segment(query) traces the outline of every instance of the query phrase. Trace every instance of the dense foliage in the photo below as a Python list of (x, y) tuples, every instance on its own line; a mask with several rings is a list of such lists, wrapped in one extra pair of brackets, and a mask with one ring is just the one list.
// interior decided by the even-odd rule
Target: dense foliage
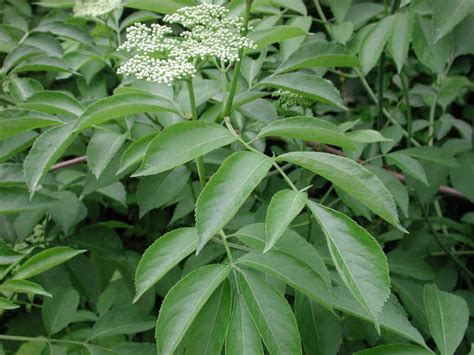
[(187, 0), (0, 0), (0, 54), (3, 62), (0, 79), (0, 354), (373, 354), (470, 354), (474, 336), (473, 314), (474, 194), (473, 108), (467, 103), (473, 98), (474, 0), (313, 0), (219, 0), (203, 3)]

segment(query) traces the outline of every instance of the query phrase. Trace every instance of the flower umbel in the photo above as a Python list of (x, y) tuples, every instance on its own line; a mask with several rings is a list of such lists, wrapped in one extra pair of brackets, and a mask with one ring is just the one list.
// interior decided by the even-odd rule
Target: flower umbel
[(121, 6), (121, 0), (76, 0), (73, 10), (74, 16), (79, 17), (85, 17), (87, 16), (96, 17), (104, 15), (117, 8)]
[(204, 4), (198, 6), (181, 8), (175, 14), (164, 16), (164, 22), (181, 25), (184, 29), (179, 35), (173, 35), (173, 29), (165, 25), (154, 24), (149, 27), (143, 24), (139, 23), (127, 28), (126, 42), (119, 47), (133, 54), (129, 60), (120, 66), (118, 73), (126, 75), (132, 75), (139, 79), (156, 82), (170, 84), (175, 80), (193, 77), (196, 71), (195, 64), (200, 60), (215, 58), (224, 63), (233, 62), (239, 60), (239, 49), (244, 48), (254, 48), (253, 42), (247, 38), (241, 35), (243, 19), (226, 17), (228, 10), (224, 7), (216, 5)]

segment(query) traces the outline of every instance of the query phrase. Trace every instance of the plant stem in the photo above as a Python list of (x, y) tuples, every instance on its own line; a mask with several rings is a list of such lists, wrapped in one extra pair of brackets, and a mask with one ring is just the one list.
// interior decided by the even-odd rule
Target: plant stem
[(86, 343), (78, 341), (67, 340), (41, 337), (34, 337), (20, 336), (10, 335), (0, 334), (0, 339), (2, 340), (15, 341), (32, 342), (51, 343), (56, 343), (71, 344), (75, 345), (86, 346)]
[[(197, 121), (198, 120), (197, 113), (196, 102), (193, 84), (193, 79), (191, 78), (187, 80), (187, 85), (191, 111), (192, 115), (192, 119), (193, 121)], [(198, 173), (201, 189), (203, 189), (206, 184), (206, 174), (205, 169), (204, 162), (202, 157), (198, 157), (197, 159), (196, 157), (196, 165)]]
[(222, 229), (219, 233), (221, 237), (222, 243), (223, 244), (226, 251), (227, 256), (231, 265), (233, 264), (233, 259), (231, 251), (227, 241), (227, 236), (226, 236), (224, 231)]
[(399, 76), (401, 83), (403, 96), (407, 107), (406, 111), (407, 117), (407, 147), (411, 147), (412, 131), (412, 121), (413, 123), (411, 106), (409, 100), (409, 96), (408, 87), (406, 82), (405, 77), (401, 72)]
[[(239, 58), (235, 64), (229, 92), (227, 97), (223, 111), (223, 117), (229, 117), (232, 111), (232, 107), (236, 91), (239, 74), (241, 65), (241, 61), (244, 53), (244, 48), (239, 49)], [(246, 5), (244, 17), (242, 34), (246, 35), (248, 31), (248, 26), (250, 15), (250, 11), (253, 0), (246, 0)]]
[(438, 93), (437, 93), (433, 96), (430, 108), (429, 117), (428, 138), (429, 136), (428, 146), (432, 146), (434, 142), (434, 128), (435, 118), (436, 106), (438, 97)]
[(385, 56), (383, 52), (382, 53), (380, 57), (377, 73), (378, 85), (378, 100), (377, 104), (378, 108), (377, 120), (376, 124), (377, 130), (380, 130), (382, 125), (383, 115), (383, 101), (384, 79), (384, 72)]
[(449, 248), (445, 246), (436, 230), (435, 229), (428, 215), (425, 207), (421, 204), (422, 213), (431, 233), (434, 237), (436, 241), (441, 248), (459, 267), (465, 274), (469, 278), (467, 278), (469, 286), (471, 287), (471, 283), (470, 279), (474, 279), (474, 275), (453, 253)]

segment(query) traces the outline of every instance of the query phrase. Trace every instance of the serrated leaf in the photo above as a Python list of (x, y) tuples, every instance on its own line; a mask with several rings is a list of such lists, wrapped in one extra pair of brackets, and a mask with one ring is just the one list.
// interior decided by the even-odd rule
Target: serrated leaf
[(39, 71), (67, 73), (74, 73), (73, 69), (69, 66), (67, 62), (62, 59), (50, 56), (43, 55), (39, 55), (34, 57), (26, 62), (23, 62), (16, 66), (12, 71), (14, 73), (19, 73), (35, 71)]
[(72, 288), (58, 288), (52, 291), (53, 297), (45, 299), (42, 306), (42, 317), (44, 326), (49, 335), (57, 333), (66, 327), (74, 318), (79, 302), (79, 294)]
[(111, 120), (129, 115), (146, 112), (159, 112), (161, 111), (174, 112), (175, 110), (173, 103), (164, 97), (150, 94), (140, 93), (124, 93), (111, 96), (98, 100), (86, 108), (77, 126), (78, 131), (86, 128), (104, 123)]
[(78, 133), (74, 131), (75, 122), (71, 122), (66, 124), (49, 129), (38, 138), (36, 140), (24, 161), (24, 168), (26, 181), (31, 194), (34, 193), (42, 177), (47, 173), (50, 168), (62, 155), (69, 146), (75, 139)]
[(474, 0), (450, 0), (452, 1), (435, 0), (433, 4), (433, 24), (435, 32), (434, 42), (437, 41), (453, 30), (455, 26), (461, 22), (467, 15), (474, 11)]
[(460, 297), (440, 290), (434, 285), (425, 285), (424, 292), (424, 298), (425, 310), (428, 321), (431, 334), (439, 350), (442, 355), (452, 355), (460, 344), (464, 336), (469, 320), (469, 310), (466, 301)]
[(341, 323), (337, 316), (320, 305), (304, 296), (300, 293), (296, 293), (294, 309), (296, 319), (297, 319), (302, 342), (305, 354), (312, 355), (333, 355), (337, 354), (342, 341)]
[(414, 158), (441, 165), (449, 167), (456, 167), (459, 165), (450, 150), (439, 147), (431, 146), (421, 146), (419, 147), (408, 148), (403, 150), (397, 151), (397, 153), (406, 154)]
[(227, 334), (225, 346), (225, 351), (226, 355), (263, 355), (263, 350), (259, 334), (252, 320), (242, 295), (237, 293), (237, 298), (235, 302), (231, 320)]
[(0, 214), (8, 214), (34, 210), (39, 209), (46, 208), (57, 201), (39, 193), (30, 200), (28, 192), (26, 189), (17, 187), (0, 187)]
[(87, 149), (87, 163), (90, 170), (96, 177), (98, 179), (111, 161), (124, 144), (128, 136), (128, 133), (123, 134), (107, 130), (97, 130), (89, 142)]
[(258, 83), (259, 86), (269, 87), (279, 89), (287, 90), (312, 100), (322, 102), (326, 104), (331, 105), (343, 110), (346, 110), (341, 98), (339, 92), (330, 81), (322, 78), (313, 74), (299, 73), (287, 73), (268, 77)]
[(151, 141), (155, 138), (155, 134), (151, 134), (144, 137), (140, 138), (135, 141), (126, 149), (121, 158), (119, 171), (116, 173), (119, 175), (137, 165), (141, 163), (143, 160), (149, 145)]
[(275, 136), (280, 137), (302, 139), (308, 141), (334, 145), (350, 150), (355, 148), (352, 140), (331, 123), (327, 121), (313, 117), (299, 116), (276, 120), (266, 126), (259, 132), (258, 137), (264, 137)]
[(393, 27), (392, 33), (390, 38), (388, 47), (397, 67), (398, 73), (400, 73), (407, 58), (410, 45), (412, 39), (414, 23), (414, 17), (412, 11), (404, 11), (406, 12), (397, 14)]
[(333, 42), (321, 41), (315, 41), (303, 45), (297, 50), (284, 62), (280, 66), (277, 70), (277, 73), (281, 73), (301, 69), (317, 67), (354, 67), (359, 65), (358, 57), (346, 54), (342, 45)]
[(308, 201), (307, 205), (320, 226), (326, 238), (331, 257), (341, 278), (359, 304), (369, 313), (374, 323), (378, 326), (378, 319), (383, 306), (390, 294), (390, 280), (386, 256), (377, 241), (364, 229), (348, 217), (331, 209), (310, 201)]
[(8, 109), (2, 112), (2, 117), (0, 117), (0, 140), (13, 136), (17, 134), (35, 129), (63, 123), (62, 121), (53, 116), (46, 115), (39, 112), (13, 109)]
[(286, 25), (271, 26), (273, 27), (253, 31), (248, 34), (249, 38), (254, 41), (257, 46), (257, 49), (261, 49), (275, 43), (281, 42), (293, 38), (307, 35), (307, 32), (300, 28), (301, 27)]
[(134, 303), (149, 289), (164, 276), (175, 266), (185, 258), (195, 251), (198, 243), (198, 237), (195, 228), (180, 228), (169, 232), (155, 241), (144, 253), (137, 267), (135, 277), (135, 285), (136, 293)]
[(380, 132), (373, 130), (368, 129), (366, 130), (357, 130), (346, 133), (346, 134), (349, 138), (355, 142), (360, 143), (373, 143), (380, 142), (389, 141), (392, 139), (385, 138)]
[(75, 250), (66, 246), (59, 246), (46, 249), (28, 259), (27, 261), (20, 266), (14, 275), (12, 279), (26, 279), (30, 278), (65, 262), (76, 256), (85, 252), (85, 250)]
[(94, 325), (89, 336), (89, 339), (94, 339), (125, 334), (133, 334), (145, 331), (153, 328), (155, 322), (154, 322), (153, 318), (147, 315), (138, 307), (129, 305), (125, 305), (123, 306), (111, 309), (104, 313)]
[(250, 272), (242, 271), (239, 278), (241, 290), (243, 296), (251, 317), (259, 332), (270, 354), (301, 354), (300, 336), (298, 332), (296, 320), (290, 306), (282, 295), (269, 285), (262, 279)]
[(228, 281), (224, 281), (211, 296), (194, 321), (187, 334), (186, 353), (191, 355), (196, 354), (221, 354), (221, 350), (223, 346), (231, 316), (231, 310), (232, 302), (230, 285)]
[[(285, 253), (294, 257), (300, 261), (308, 265), (318, 274), (324, 279), (328, 289), (331, 285), (330, 276), (321, 256), (315, 248), (315, 247), (295, 232), (289, 229), (287, 229), (282, 236), (273, 247), (273, 250), (279, 251)], [(265, 224), (263, 223), (256, 223), (242, 228), (235, 233), (236, 237), (253, 250), (263, 251), (266, 239)]]
[(18, 105), (19, 107), (49, 114), (63, 114), (78, 117), (83, 113), (84, 109), (81, 103), (67, 93), (59, 91), (50, 91), (46, 90), (34, 94), (30, 96), (23, 102)]
[(420, 181), (426, 185), (429, 185), (425, 171), (423, 167), (419, 162), (408, 155), (399, 152), (395, 152), (387, 155), (386, 157), (388, 162), (393, 164), (397, 166), (401, 170), (402, 170), (404, 174), (408, 175)]
[[(403, 310), (392, 296), (383, 306), (379, 319), (380, 325), (383, 329), (401, 336), (428, 349), (422, 336), (416, 328), (414, 328), (407, 318)], [(354, 299), (345, 287), (337, 287), (333, 289), (334, 307), (345, 313), (352, 315), (356, 317), (370, 322), (372, 321), (371, 317)]]
[(247, 254), (237, 259), (236, 263), (268, 274), (284, 282), (313, 300), (322, 304), (331, 310), (331, 305), (330, 292), (322, 277), (305, 263), (300, 261), (296, 258), (286, 253), (277, 251), (270, 251), (264, 254), (253, 252)]
[(277, 160), (289, 162), (303, 167), (323, 177), (352, 196), (388, 222), (403, 231), (405, 230), (400, 224), (395, 204), (390, 193), (377, 176), (359, 164), (350, 159), (326, 153), (316, 152), (292, 152), (278, 156)]
[(180, 344), (185, 334), (200, 311), (214, 292), (230, 273), (232, 267), (219, 264), (204, 266), (190, 273), (184, 277), (173, 286), (166, 296), (161, 306), (156, 326), (156, 333), (157, 349), (159, 354), (170, 355), (174, 353)]
[(234, 216), (245, 201), (266, 175), (273, 164), (273, 160), (260, 153), (252, 152), (235, 152), (225, 160), (217, 171), (211, 178), (199, 196), (196, 206), (196, 226), (199, 237), (199, 244), (197, 250), (198, 253), (211, 238), (225, 226)]
[(307, 193), (297, 192), (290, 190), (281, 190), (274, 195), (271, 200), (267, 210), (265, 226), (266, 226), (266, 243), (264, 253), (268, 251), (272, 248), (288, 227), (292, 221), (301, 211), (304, 207), (307, 200)]
[(23, 78), (13, 77), (8, 82), (8, 92), (15, 100), (19, 101), (23, 101), (33, 94), (43, 90), (43, 87), (41, 83), (31, 78)]
[(360, 52), (360, 59), (363, 71), (366, 74), (376, 65), (391, 34), (396, 17), (392, 15), (383, 18), (371, 29), (362, 42)]
[(10, 279), (1, 284), (0, 285), (0, 292), (9, 292), (24, 293), (28, 293), (40, 295), (48, 297), (52, 297), (53, 296), (42, 287), (38, 284), (30, 281), (24, 280), (14, 280)]
[(39, 55), (44, 54), (42, 51), (35, 47), (30, 46), (22, 44), (9, 53), (5, 58), (3, 64), (2, 71), (7, 74), (11, 70), (17, 65), (34, 57)]
[(193, 121), (188, 121), (175, 124), (167, 128), (153, 139), (148, 147), (142, 166), (134, 176), (150, 175), (159, 173), (181, 165), (223, 146), (230, 144), (236, 140), (227, 129), (217, 124), (209, 122)]
[(185, 166), (181, 166), (169, 172), (167, 172), (156, 175), (141, 177), (139, 183), (137, 193), (137, 201), (140, 211), (140, 219), (148, 212), (153, 209), (160, 208), (168, 203), (182, 191), (189, 179), (191, 174), (190, 170)]

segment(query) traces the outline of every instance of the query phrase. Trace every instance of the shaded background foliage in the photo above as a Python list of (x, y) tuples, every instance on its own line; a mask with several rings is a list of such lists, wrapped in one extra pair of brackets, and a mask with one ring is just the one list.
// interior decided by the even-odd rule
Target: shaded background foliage
[[(257, 353), (263, 352), (259, 333), (269, 353), (299, 353), (317, 354), (352, 353), (469, 353), (474, 334), (469, 312), (473, 305), (472, 279), (474, 175), (472, 85), (474, 2), (469, 0), (357, 1), (343, 0), (307, 1), (289, 0), (255, 1), (251, 9), (249, 37), (258, 45), (242, 57), (230, 119), (223, 123), (224, 94), (232, 87), (234, 65), (223, 73), (210, 62), (203, 63), (193, 81), (199, 123), (191, 121), (193, 108), (184, 80), (169, 86), (121, 77), (115, 73), (128, 54), (116, 49), (125, 39), (125, 29), (136, 22), (154, 23), (183, 6), (196, 5), (190, 0), (168, 1), (128, 0), (116, 9), (98, 17), (73, 17), (73, 0), (2, 1), (1, 5), (0, 50), (2, 56), (0, 134), (0, 352), (23, 354), (52, 353), (156, 353), (154, 327), (162, 348), (178, 334), (184, 337), (178, 352), (202, 353), (203, 339), (209, 339), (207, 353), (237, 352), (236, 324), (244, 324)], [(202, 186), (192, 156), (176, 165), (173, 151), (203, 136), (223, 134), (225, 142), (209, 148), (204, 156), (207, 177), (226, 169), (228, 181), (263, 157), (239, 152), (247, 148), (277, 156), (280, 165), (300, 193), (291, 192), (278, 170), (264, 171), (245, 199), (225, 226), (226, 237), (203, 241), (196, 233), (194, 209)], [(339, 236), (325, 236), (324, 225), (338, 223), (344, 218), (320, 206), (326, 205), (352, 218), (375, 238), (387, 256), (392, 291), (386, 304), (383, 284), (385, 260), (373, 240), (351, 224), (351, 238), (340, 244), (352, 252), (363, 240), (371, 247), (359, 267), (381, 265), (368, 275), (382, 296), (368, 301), (370, 293), (358, 297), (338, 272), (337, 258), (328, 251)], [(234, 277), (234, 272), (210, 293), (189, 330), (171, 328), (173, 313), (194, 284), (207, 286), (209, 274), (230, 273), (228, 247), (242, 273)], [(257, 313), (275, 307), (274, 324), (283, 319), (288, 324), (275, 339), (265, 334)], [(164, 131), (172, 138), (181, 137), (167, 155), (153, 156), (146, 147)], [(231, 15), (244, 15), (245, 0), (227, 2)], [(316, 164), (304, 163), (297, 152), (323, 152)], [(367, 168), (359, 185), (355, 182), (359, 169), (337, 156), (341, 154)], [(177, 281), (189, 288), (174, 288), (167, 298), (169, 306), (155, 323), (166, 295)], [(153, 171), (146, 176), (132, 176), (144, 160)], [(242, 159), (239, 168), (222, 162), (231, 155)], [(203, 217), (213, 195), (201, 199)], [(297, 263), (301, 268), (294, 279), (290, 271)], [(174, 263), (165, 258), (174, 253), (181, 255)], [(391, 194), (400, 218), (391, 210)], [(389, 194), (376, 187), (381, 179)], [(348, 172), (352, 175), (342, 182), (339, 177)], [(212, 325), (228, 332), (209, 331)], [(314, 274), (301, 273), (310, 265)], [(147, 277), (149, 269), (161, 273)], [(170, 250), (165, 256), (152, 253)]]

